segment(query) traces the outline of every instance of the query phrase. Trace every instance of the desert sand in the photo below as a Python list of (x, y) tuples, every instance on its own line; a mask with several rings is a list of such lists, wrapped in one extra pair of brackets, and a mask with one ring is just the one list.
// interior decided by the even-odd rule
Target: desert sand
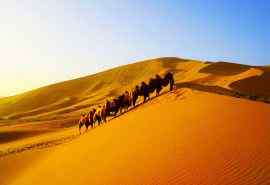
[[(7, 185), (52, 184), (99, 184), (103, 185), (136, 184), (219, 184), (223, 185), (236, 184), (270, 184), (270, 124), (270, 111), (268, 86), (262, 84), (268, 83), (268, 68), (220, 62), (213, 63), (171, 58), (166, 58), (142, 62), (121, 67), (83, 78), (88, 83), (78, 90), (81, 79), (69, 81), (35, 90), (18, 96), (0, 99), (0, 103), (2, 120), (0, 124), (0, 184)], [(172, 70), (175, 74), (177, 89), (171, 92), (164, 88), (162, 95), (136, 107), (116, 118), (79, 136), (76, 122), (79, 114), (94, 105), (104, 102), (104, 98), (112, 96), (157, 73), (161, 74), (168, 70)], [(48, 96), (48, 102), (44, 103), (43, 97), (48, 91), (53, 92), (53, 97)], [(109, 75), (113, 75), (116, 80), (110, 83)], [(96, 78), (93, 87), (91, 82), (91, 78)], [(121, 75), (126, 75), (125, 80), (121, 81)]]

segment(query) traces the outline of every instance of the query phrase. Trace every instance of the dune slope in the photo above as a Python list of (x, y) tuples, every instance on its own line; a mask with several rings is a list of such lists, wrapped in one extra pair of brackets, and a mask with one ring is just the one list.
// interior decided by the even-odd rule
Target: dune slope
[[(270, 108), (267, 104), (204, 92), (181, 89), (154, 99), (150, 102), (139, 107), (111, 121), (107, 124), (92, 130), (69, 143), (59, 146), (32, 162), (30, 167), (21, 172), (17, 176), (13, 175), (8, 184), (16, 185), (31, 184), (47, 185), (60, 184), (76, 184), (80, 185), (87, 184), (108, 184), (113, 185), (126, 184), (138, 185), (147, 184), (199, 184), (204, 185), (208, 184), (230, 185), (234, 184), (245, 185), (270, 184), (270, 132)], [(27, 154), (20, 154), (25, 156), (24, 160), (29, 160)], [(4, 169), (4, 164), (0, 162), (0, 169)], [(7, 174), (4, 178), (11, 178)]]

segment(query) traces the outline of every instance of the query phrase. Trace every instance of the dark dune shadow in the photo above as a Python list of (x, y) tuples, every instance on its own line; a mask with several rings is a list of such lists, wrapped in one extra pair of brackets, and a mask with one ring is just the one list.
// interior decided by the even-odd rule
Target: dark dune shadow
[(215, 75), (228, 76), (235, 75), (246, 71), (250, 69), (250, 66), (239, 64), (223, 62), (216, 62), (218, 63), (213, 63), (199, 70), (200, 73), (214, 74)]
[(219, 94), (231, 96), (234, 96), (235, 94), (235, 92), (231, 90), (218, 86), (204, 85), (193, 83), (188, 82), (184, 83), (177, 83), (176, 86), (178, 88), (188, 88), (197, 90), (207, 92)]
[(218, 94), (223, 95), (230, 96), (238, 98), (248, 99), (254, 101), (258, 101), (266, 103), (270, 103), (269, 98), (269, 96), (262, 96), (254, 94), (251, 94), (247, 92), (241, 92), (234, 90), (227, 89), (219, 86), (204, 85), (188, 82), (184, 83), (180, 83), (176, 84), (176, 87), (179, 88), (188, 88), (196, 90), (201, 91)]
[(34, 136), (39, 135), (43, 133), (47, 132), (49, 131), (42, 130), (44, 131), (36, 130), (33, 130), (29, 131), (12, 131), (0, 132), (0, 144), (6, 143), (9, 142), (14, 141), (25, 138)]
[(229, 85), (229, 86), (237, 91), (244, 93), (261, 96), (270, 96), (270, 85), (269, 87), (270, 81), (270, 72), (264, 72), (262, 75), (258, 76), (254, 76), (240, 80), (234, 82)]

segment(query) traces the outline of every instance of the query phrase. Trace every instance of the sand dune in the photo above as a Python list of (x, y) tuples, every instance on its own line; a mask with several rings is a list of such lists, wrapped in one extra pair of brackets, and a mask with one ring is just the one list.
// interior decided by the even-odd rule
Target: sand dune
[(59, 83), (44, 87), (28, 92), (15, 96), (0, 99), (0, 117), (5, 118), (15, 119), (26, 117), (36, 116), (45, 113), (52, 112), (58, 110), (67, 109), (68, 107), (76, 109), (76, 105), (92, 104), (101, 102), (107, 97), (115, 96), (127, 88), (130, 88), (143, 80), (148, 79), (155, 74), (164, 72), (169, 69), (177, 71), (177, 66), (184, 62), (188, 62), (188, 60), (173, 58), (162, 58), (153, 60), (145, 61), (116, 68), (96, 74), (77, 79)]
[[(4, 178), (8, 184), (111, 184), (221, 184), (269, 184), (270, 178), (270, 153), (269, 149), (270, 145), (269, 125), (270, 117), (270, 108), (267, 104), (196, 91), (190, 92), (185, 96), (187, 91), (179, 90), (174, 93), (169, 93), (154, 99), (150, 102), (111, 121), (107, 124), (97, 128), (66, 144), (45, 151), (43, 155), (37, 152), (26, 152), (14, 157), (13, 155), (5, 157), (5, 161), (19, 161), (17, 166), (9, 167)], [(18, 165), (26, 167), (17, 174), (7, 173), (16, 169)], [(8, 164), (0, 161), (0, 168), (5, 169)], [(28, 161), (27, 167), (23, 161)], [(31, 162), (32, 158), (37, 159)]]
[[(55, 84), (41, 88), (15, 96), (0, 99), (0, 185), (56, 184), (113, 184), (219, 184), (223, 185), (232, 184), (270, 184), (270, 152), (269, 148), (270, 142), (269, 127), (270, 117), (270, 90), (266, 84), (270, 83), (269, 73), (270, 67), (252, 66), (221, 62), (214, 63), (175, 58), (158, 58), (116, 68), (89, 76)], [(163, 74), (169, 70), (174, 73), (177, 90), (172, 93), (167, 93), (167, 88), (163, 90), (163, 95), (135, 108), (103, 125), (91, 130), (87, 133), (79, 136), (77, 128), (77, 120), (80, 113), (87, 110), (91, 107), (104, 102), (106, 98), (113, 97), (158, 73)]]
[(267, 67), (260, 67), (221, 62), (213, 63), (191, 60), (175, 58), (159, 58), (157, 59), (149, 60), (123, 66), (96, 74), (72, 80), (51, 85), (34, 90), (15, 96), (0, 99), (0, 124), (12, 120), (24, 119), (32, 120), (53, 119), (77, 115), (91, 106), (96, 104), (103, 103), (106, 98), (116, 96), (126, 89), (130, 89), (143, 80), (147, 80), (157, 73), (162, 74), (169, 70), (174, 73), (177, 82), (192, 82), (197, 84), (210, 85), (214, 85), (235, 91), (239, 93), (255, 96), (263, 96), (260, 101), (268, 101), (270, 96), (268, 86), (263, 85), (269, 81), (268, 75), (269, 71)]

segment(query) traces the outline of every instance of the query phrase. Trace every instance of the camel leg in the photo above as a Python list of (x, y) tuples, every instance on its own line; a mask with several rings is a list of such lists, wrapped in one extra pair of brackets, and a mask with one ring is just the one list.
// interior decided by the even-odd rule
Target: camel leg
[(79, 132), (81, 135), (81, 129), (82, 125), (83, 124), (79, 123)]
[(174, 84), (174, 80), (170, 80), (170, 91), (174, 90), (173, 89)]

